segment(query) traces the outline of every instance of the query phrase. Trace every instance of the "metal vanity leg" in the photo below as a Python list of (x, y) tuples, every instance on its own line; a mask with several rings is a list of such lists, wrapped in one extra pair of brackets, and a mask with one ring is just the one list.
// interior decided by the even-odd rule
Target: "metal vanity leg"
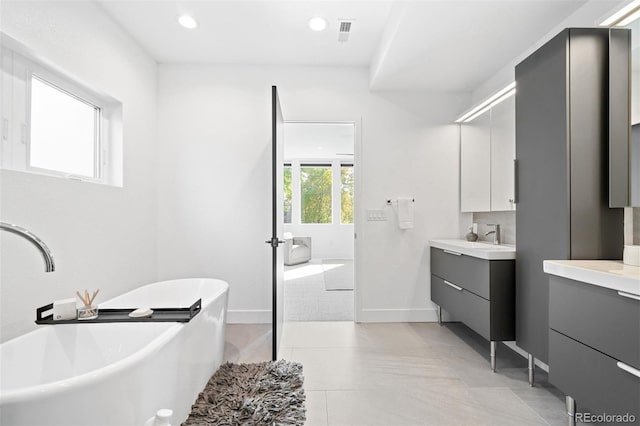
[(572, 397), (568, 396), (566, 396), (566, 402), (567, 414), (569, 418), (569, 423), (568, 421), (569, 426), (575, 426), (575, 422), (576, 406), (575, 401)]
[(535, 378), (534, 374), (535, 370), (535, 359), (532, 354), (528, 354), (528, 379), (530, 387), (533, 387)]
[(439, 305), (438, 307), (438, 322), (441, 327), (442, 325), (442, 309)]
[(496, 356), (497, 342), (495, 341), (491, 341), (490, 344), (490, 352), (491, 368), (492, 372), (495, 372), (496, 368)]

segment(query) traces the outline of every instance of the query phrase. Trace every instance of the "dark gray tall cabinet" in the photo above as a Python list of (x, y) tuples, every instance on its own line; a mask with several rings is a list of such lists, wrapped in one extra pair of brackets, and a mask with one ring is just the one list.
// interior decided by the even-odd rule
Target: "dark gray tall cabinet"
[(629, 30), (592, 28), (588, 29), (566, 29), (516, 66), (516, 194), (517, 200), (516, 223), (516, 340), (518, 345), (529, 353), (529, 381), (533, 384), (534, 357), (548, 363), (549, 315), (549, 297), (548, 278), (543, 271), (543, 259), (621, 259), (623, 247), (623, 209), (608, 209), (608, 175), (609, 117), (610, 102), (618, 102), (609, 92), (609, 44), (625, 37), (611, 37), (611, 33)]

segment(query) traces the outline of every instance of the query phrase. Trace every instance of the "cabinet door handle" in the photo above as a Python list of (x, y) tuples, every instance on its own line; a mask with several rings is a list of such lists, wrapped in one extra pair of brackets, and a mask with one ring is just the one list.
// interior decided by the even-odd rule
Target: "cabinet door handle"
[(514, 192), (513, 203), (518, 205), (519, 201), (519, 175), (518, 160), (514, 158), (513, 162), (514, 172)]
[(460, 253), (444, 249), (443, 251), (446, 253), (453, 255), (460, 256), (462, 256), (462, 253)]
[(627, 293), (622, 291), (618, 291), (618, 293), (620, 296), (636, 300), (640, 301), (640, 296), (629, 293)]
[(459, 291), (462, 291), (463, 289), (463, 288), (456, 285), (445, 280), (443, 280), (445, 284)]
[(617, 363), (617, 367), (633, 375), (638, 378), (640, 378), (640, 370), (634, 368), (623, 363), (618, 361)]

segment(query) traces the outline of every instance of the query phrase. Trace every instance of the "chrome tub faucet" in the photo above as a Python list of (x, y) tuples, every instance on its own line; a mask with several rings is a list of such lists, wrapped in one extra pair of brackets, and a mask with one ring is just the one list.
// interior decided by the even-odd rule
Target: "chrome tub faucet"
[(26, 229), (16, 225), (0, 221), (0, 229), (20, 236), (24, 238), (36, 246), (41, 253), (44, 259), (46, 272), (51, 272), (55, 271), (55, 263), (51, 252), (45, 243), (35, 235)]

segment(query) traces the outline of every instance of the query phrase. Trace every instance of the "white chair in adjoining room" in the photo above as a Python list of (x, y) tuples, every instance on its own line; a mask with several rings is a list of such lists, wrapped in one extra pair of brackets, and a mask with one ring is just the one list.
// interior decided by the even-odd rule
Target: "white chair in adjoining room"
[(309, 262), (311, 258), (311, 237), (293, 237), (292, 233), (288, 232), (284, 232), (284, 238), (285, 242), (284, 247), (284, 264), (288, 266)]

